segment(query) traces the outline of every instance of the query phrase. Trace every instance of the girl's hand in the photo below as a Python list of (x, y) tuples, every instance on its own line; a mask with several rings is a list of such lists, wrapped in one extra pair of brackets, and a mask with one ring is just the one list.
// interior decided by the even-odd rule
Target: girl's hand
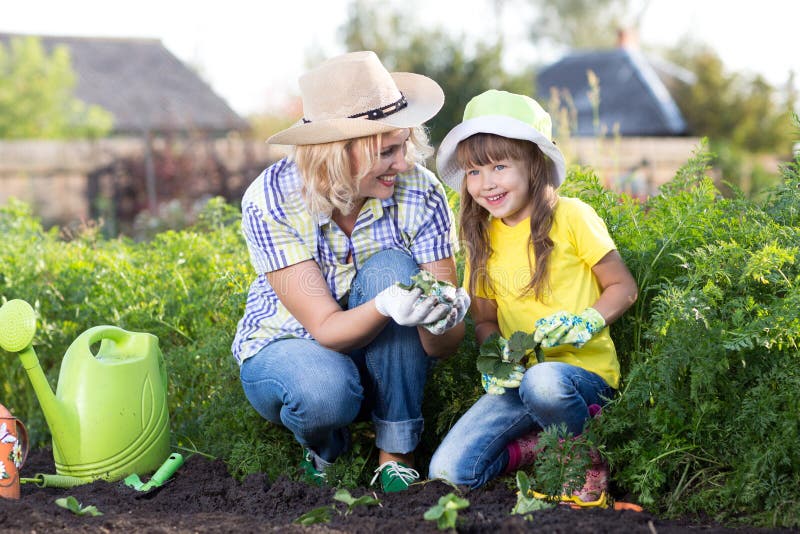
[(589, 307), (580, 314), (576, 315), (563, 311), (559, 312), (538, 320), (535, 324), (534, 341), (540, 343), (542, 347), (552, 347), (563, 344), (571, 344), (579, 349), (598, 332), (604, 328), (606, 323), (602, 315), (593, 308)]
[(403, 289), (397, 284), (393, 284), (379, 293), (374, 300), (377, 311), (383, 315), (391, 318), (398, 324), (404, 326), (414, 326), (436, 322), (446, 316), (451, 311), (451, 306), (447, 304), (439, 304), (435, 295), (419, 300), (423, 290), (419, 288), (408, 290)]
[(486, 373), (482, 373), (481, 378), (481, 382), (484, 389), (489, 395), (501, 395), (505, 393), (506, 388), (518, 388), (526, 370), (522, 365), (516, 365), (510, 376), (506, 379), (499, 379), (494, 375)]

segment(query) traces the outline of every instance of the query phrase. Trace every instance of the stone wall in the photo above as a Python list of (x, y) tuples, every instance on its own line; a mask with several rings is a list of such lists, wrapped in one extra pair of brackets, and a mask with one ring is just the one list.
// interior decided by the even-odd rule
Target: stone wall
[[(54, 224), (70, 224), (90, 219), (92, 212), (90, 204), (90, 175), (100, 173), (122, 159), (145, 160), (145, 140), (133, 137), (83, 141), (0, 141), (0, 207), (13, 197), (28, 203), (47, 226)], [(283, 153), (260, 140), (248, 140), (237, 137), (212, 140), (184, 139), (173, 143), (182, 151), (188, 151), (196, 161), (201, 161), (211, 154), (229, 171), (226, 187), (233, 191), (243, 190), (265, 164), (282, 157)], [(183, 178), (186, 189), (196, 196), (216, 192), (203, 190), (204, 185), (190, 174)], [(163, 149), (168, 140), (156, 139), (152, 141), (153, 150)], [(100, 193), (110, 188), (100, 186)], [(158, 198), (159, 203), (170, 199)]]

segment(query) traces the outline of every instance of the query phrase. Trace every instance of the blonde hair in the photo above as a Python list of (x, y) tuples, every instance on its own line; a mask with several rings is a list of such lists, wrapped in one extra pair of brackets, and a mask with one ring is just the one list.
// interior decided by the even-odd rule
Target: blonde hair
[[(464, 169), (493, 163), (505, 159), (514, 159), (522, 162), (527, 175), (532, 213), (530, 220), (530, 241), (535, 260), (528, 258), (533, 274), (523, 293), (532, 292), (537, 299), (541, 299), (548, 288), (548, 260), (554, 245), (549, 236), (558, 199), (556, 192), (555, 177), (548, 159), (536, 144), (528, 141), (508, 138), (492, 134), (480, 133), (469, 137), (458, 144), (456, 157), (460, 167)], [(490, 220), (487, 211), (476, 202), (468, 192), (465, 179), (462, 186), (459, 225), (462, 241), (467, 243), (467, 251), (470, 268), (469, 291), (474, 295), (477, 287), (491, 287), (491, 282), (487, 275), (486, 265), (492, 251), (488, 236)]]
[[(330, 217), (335, 209), (345, 215), (353, 212), (357, 199), (358, 185), (361, 179), (368, 174), (379, 157), (383, 133), (375, 135), (327, 143), (307, 145), (299, 145), (294, 148), (291, 158), (295, 161), (303, 181), (303, 192), (306, 203), (312, 215)], [(410, 129), (405, 160), (409, 165), (422, 164), (434, 151), (429, 143), (427, 133), (423, 127), (419, 126)], [(356, 157), (362, 162), (361, 169), (351, 169), (351, 163)], [(401, 129), (385, 133), (392, 134)]]

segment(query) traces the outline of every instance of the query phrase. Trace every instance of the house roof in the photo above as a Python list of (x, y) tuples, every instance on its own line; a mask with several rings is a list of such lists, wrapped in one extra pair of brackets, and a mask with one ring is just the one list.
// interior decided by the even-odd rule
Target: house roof
[(687, 126), (678, 108), (654, 67), (642, 53), (635, 49), (619, 48), (610, 50), (577, 52), (569, 55), (539, 72), (537, 79), (538, 95), (542, 102), (549, 101), (552, 87), (568, 92), (577, 112), (577, 128), (573, 125), (572, 136), (597, 136), (593, 120), (594, 114), (588, 94), (590, 89), (586, 72), (592, 69), (599, 81), (599, 118), (601, 126), (605, 126), (610, 134), (619, 124), (619, 134), (625, 136), (671, 136), (687, 134)]
[[(158, 39), (33, 36), (39, 38), (48, 53), (57, 45), (64, 45), (69, 49), (72, 65), (76, 75), (75, 97), (87, 103), (101, 106), (114, 115), (114, 133), (168, 132), (198, 130), (216, 133), (246, 129), (248, 125), (212, 88), (168, 50)], [(27, 36), (14, 34), (0, 33), (0, 43), (8, 44), (13, 38)]]

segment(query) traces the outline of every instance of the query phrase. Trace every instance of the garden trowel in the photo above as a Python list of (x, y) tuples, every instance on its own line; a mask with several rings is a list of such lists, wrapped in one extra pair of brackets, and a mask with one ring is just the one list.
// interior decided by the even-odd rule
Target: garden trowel
[(178, 453), (172, 453), (146, 483), (142, 482), (138, 474), (132, 474), (126, 477), (123, 482), (125, 486), (132, 488), (144, 494), (151, 493), (158, 489), (168, 482), (174, 474), (184, 463), (184, 459), (182, 455)]

